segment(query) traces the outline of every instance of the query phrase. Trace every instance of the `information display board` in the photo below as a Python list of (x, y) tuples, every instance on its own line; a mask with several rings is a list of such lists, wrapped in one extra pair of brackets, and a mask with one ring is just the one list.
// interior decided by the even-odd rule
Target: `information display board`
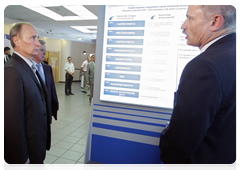
[(181, 26), (185, 20), (188, 6), (184, 5), (158, 6), (139, 6), (131, 5), (127, 6), (115, 5), (106, 6), (105, 15), (103, 48), (101, 81), (100, 100), (105, 101), (149, 106), (167, 108), (173, 108), (173, 103), (174, 93), (177, 89), (180, 77), (184, 66), (193, 58), (199, 54), (199, 49), (186, 44), (185, 36), (182, 32)]

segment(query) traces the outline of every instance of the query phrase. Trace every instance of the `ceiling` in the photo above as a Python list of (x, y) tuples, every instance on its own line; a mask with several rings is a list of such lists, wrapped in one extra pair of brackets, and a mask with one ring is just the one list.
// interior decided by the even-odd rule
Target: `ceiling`
[[(57, 39), (62, 39), (74, 41), (77, 41), (85, 43), (95, 44), (96, 42), (96, 38), (97, 34), (95, 33), (82, 33), (82, 32), (70, 27), (71, 26), (97, 26), (97, 19), (93, 20), (82, 20), (60, 21), (56, 21), (48, 17), (20, 5), (10, 5), (5, 8), (4, 13), (4, 24), (7, 25), (11, 25), (11, 27), (14, 23), (21, 22), (28, 22), (32, 24), (36, 28), (38, 32), (40, 37), (52, 38)], [(82, 5), (95, 15), (97, 16), (98, 14), (98, 5)], [(58, 13), (63, 13), (65, 12), (63, 8), (57, 8)], [(81, 38), (81, 40), (77, 39)]]

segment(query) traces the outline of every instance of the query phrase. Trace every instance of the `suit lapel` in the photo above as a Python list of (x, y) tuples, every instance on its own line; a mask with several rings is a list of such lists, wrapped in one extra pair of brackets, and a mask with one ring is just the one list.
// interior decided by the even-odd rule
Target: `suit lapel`
[(49, 81), (48, 80), (48, 75), (45, 73), (47, 73), (47, 69), (48, 69), (43, 62), (42, 64), (44, 72), (45, 80), (45, 85), (47, 86)]
[(42, 88), (33, 71), (32, 68), (30, 68), (28, 64), (20, 57), (14, 53), (12, 57), (17, 60), (28, 73), (33, 79), (40, 89), (42, 90)]

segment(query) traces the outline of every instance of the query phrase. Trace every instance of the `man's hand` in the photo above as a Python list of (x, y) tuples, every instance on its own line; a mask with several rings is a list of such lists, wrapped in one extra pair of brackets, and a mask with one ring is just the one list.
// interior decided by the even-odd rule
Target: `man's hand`
[(24, 165), (20, 166), (17, 167), (16, 170), (23, 170), (28, 168), (30, 164), (30, 162), (29, 158), (28, 158), (26, 163)]
[(89, 81), (87, 81), (87, 85), (90, 85)]

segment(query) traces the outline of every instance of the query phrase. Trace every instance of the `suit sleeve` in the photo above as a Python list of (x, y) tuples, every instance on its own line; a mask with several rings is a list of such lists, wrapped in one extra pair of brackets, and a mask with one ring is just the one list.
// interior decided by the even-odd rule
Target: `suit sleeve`
[(15, 69), (16, 68), (5, 68), (4, 71), (4, 149), (5, 161), (8, 163), (12, 163), (12, 162), (21, 164), (26, 162), (28, 157), (28, 153), (26, 140), (25, 135), (25, 120), (27, 117), (24, 112), (24, 98), (23, 83), (19, 74)]
[(59, 106), (57, 94), (54, 81), (53, 76), (52, 69), (50, 66), (49, 71), (50, 69), (51, 84), (51, 95), (52, 103), (51, 101), (52, 105), (52, 114), (54, 117), (56, 121), (57, 119), (57, 111), (59, 108)]
[(88, 62), (87, 67), (86, 78), (86, 82), (87, 82), (91, 81), (89, 79), (90, 70), (90, 66)]
[(200, 146), (205, 136), (208, 129), (211, 125), (218, 110), (220, 106), (222, 95), (221, 87), (219, 79), (215, 71), (211, 65), (200, 60), (194, 60), (187, 65), (183, 72), (175, 98), (174, 107), (170, 123), (168, 127), (162, 131), (160, 139), (160, 157), (163, 163), (186, 163), (197, 150)]

